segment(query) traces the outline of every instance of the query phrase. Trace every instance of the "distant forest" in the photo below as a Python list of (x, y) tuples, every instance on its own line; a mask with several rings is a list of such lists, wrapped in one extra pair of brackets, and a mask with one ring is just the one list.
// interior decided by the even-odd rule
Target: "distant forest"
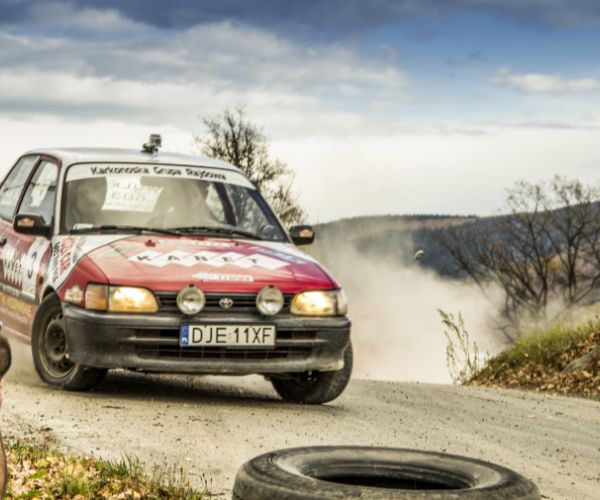
[(418, 264), (430, 269), (442, 276), (456, 278), (461, 277), (451, 256), (439, 243), (439, 235), (452, 226), (459, 224), (486, 224), (486, 218), (480, 218), (473, 215), (465, 216), (438, 214), (429, 215), (419, 214), (409, 215), (389, 215), (356, 217), (315, 225), (317, 237), (311, 253), (318, 257), (323, 257), (334, 249), (352, 248), (361, 254), (392, 263), (403, 265), (416, 264), (413, 257), (417, 251), (423, 250), (424, 254)]

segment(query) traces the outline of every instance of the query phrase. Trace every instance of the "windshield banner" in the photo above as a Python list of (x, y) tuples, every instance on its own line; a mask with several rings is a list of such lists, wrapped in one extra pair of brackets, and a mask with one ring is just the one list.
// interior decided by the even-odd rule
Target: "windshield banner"
[(237, 172), (209, 167), (187, 166), (157, 165), (115, 164), (80, 164), (70, 167), (67, 173), (66, 181), (71, 181), (89, 178), (120, 176), (126, 176), (130, 177), (143, 176), (190, 179), (201, 180), (209, 182), (217, 182), (231, 184), (249, 188), (254, 187), (250, 181), (244, 176)]

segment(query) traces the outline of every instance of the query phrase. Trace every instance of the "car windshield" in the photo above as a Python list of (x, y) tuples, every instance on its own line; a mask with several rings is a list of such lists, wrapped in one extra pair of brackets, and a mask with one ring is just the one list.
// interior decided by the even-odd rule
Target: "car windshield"
[(62, 231), (67, 232), (90, 232), (123, 229), (142, 229), (174, 232), (184, 234), (209, 234), (238, 236), (277, 241), (287, 241), (286, 237), (277, 219), (265, 201), (244, 176), (236, 172), (212, 168), (159, 165), (98, 165), (83, 164), (70, 167), (65, 179), (62, 209)]

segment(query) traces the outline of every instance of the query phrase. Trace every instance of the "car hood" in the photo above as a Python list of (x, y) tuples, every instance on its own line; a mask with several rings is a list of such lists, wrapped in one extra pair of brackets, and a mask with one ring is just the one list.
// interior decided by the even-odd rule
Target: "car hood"
[[(90, 260), (103, 273), (110, 284), (119, 285), (142, 286), (157, 291), (174, 291), (193, 283), (206, 291), (226, 291), (255, 292), (267, 285), (276, 285), (286, 294), (308, 289), (330, 289), (339, 287), (338, 283), (313, 259), (290, 244), (258, 241), (200, 237), (142, 236), (115, 237), (108, 241), (106, 236), (87, 235), (75, 237), (88, 239), (78, 247), (91, 249), (81, 256)], [(97, 247), (93, 242), (97, 238)]]

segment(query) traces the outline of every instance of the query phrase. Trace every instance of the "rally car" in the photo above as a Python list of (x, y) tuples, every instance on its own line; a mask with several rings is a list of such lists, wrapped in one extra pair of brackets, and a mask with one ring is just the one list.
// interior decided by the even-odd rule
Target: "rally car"
[(140, 151), (108, 149), (43, 149), (26, 152), (11, 168), (0, 186), (0, 318), (7, 333), (30, 342), (35, 368), (47, 384), (71, 390), (88, 390), (101, 382), (109, 369), (126, 369), (144, 372), (194, 374), (266, 375), (283, 400), (318, 404), (333, 400), (346, 388), (352, 370), (352, 351), (346, 298), (338, 282), (316, 261), (295, 247), (313, 242), (314, 232), (310, 226), (294, 226), (287, 232), (260, 193), (238, 167), (213, 159), (158, 152), (159, 138), (155, 137)]

